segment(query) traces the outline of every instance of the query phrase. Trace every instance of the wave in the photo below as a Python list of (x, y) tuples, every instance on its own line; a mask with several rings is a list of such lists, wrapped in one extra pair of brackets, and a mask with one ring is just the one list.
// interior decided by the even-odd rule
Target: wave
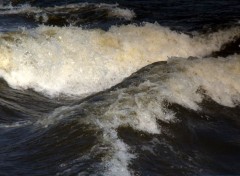
[(156, 135), (161, 134), (162, 127), (160, 122), (169, 123), (178, 123), (178, 118), (176, 115), (177, 111), (173, 111), (169, 106), (177, 104), (185, 108), (195, 111), (202, 111), (201, 107), (204, 100), (209, 99), (216, 102), (221, 105), (233, 108), (239, 105), (240, 101), (240, 81), (239, 77), (240, 71), (240, 55), (233, 55), (225, 58), (221, 57), (215, 58), (203, 58), (191, 57), (187, 58), (173, 57), (169, 58), (167, 62), (158, 62), (147, 66), (134, 74), (112, 89), (90, 97), (82, 101), (73, 105), (64, 106), (57, 109), (44, 118), (39, 120), (36, 124), (46, 128), (56, 124), (64, 119), (77, 119), (78, 123), (90, 125), (94, 125), (102, 131), (102, 136), (99, 137), (102, 145), (108, 147), (108, 154), (102, 159), (104, 171), (99, 175), (134, 175), (129, 168), (130, 161), (138, 156), (131, 151), (130, 147), (122, 140), (118, 137), (118, 129), (121, 127), (130, 127), (134, 130)]
[[(238, 117), (234, 112), (239, 110), (240, 98), (240, 54), (233, 54), (239, 47), (240, 27), (234, 27), (210, 33), (200, 34), (195, 33), (190, 35), (171, 30), (156, 24), (145, 23), (140, 26), (135, 25), (113, 26), (107, 31), (96, 29), (84, 29), (80, 27), (57, 27), (43, 26), (33, 29), (23, 29), (18, 32), (0, 33), (0, 75), (13, 89), (9, 88), (4, 81), (1, 90), (2, 118), (0, 128), (5, 136), (2, 141), (2, 147), (6, 146), (2, 154), (3, 158), (8, 160), (4, 166), (16, 166), (25, 163), (20, 170), (11, 170), (12, 173), (22, 172), (23, 175), (44, 173), (48, 174), (65, 175), (77, 174), (82, 175), (113, 175), (118, 176), (139, 175), (138, 170), (142, 169), (142, 173), (159, 174), (145, 169), (153, 165), (156, 158), (163, 156), (163, 160), (156, 160), (158, 164), (163, 163), (166, 167), (153, 167), (157, 171), (171, 166), (172, 170), (181, 173), (214, 173), (214, 169), (207, 170), (202, 164), (206, 160), (213, 158), (212, 163), (216, 163), (216, 153), (222, 153), (222, 148), (212, 154), (210, 153), (223, 143), (223, 148), (229, 148), (223, 152), (236, 151), (234, 135), (238, 132), (233, 120)], [(130, 20), (135, 16), (134, 12), (127, 9), (122, 9), (115, 5), (82, 3), (69, 5), (43, 8), (25, 5), (20, 7), (4, 7), (0, 10), (3, 15), (16, 15), (28, 16), (38, 22), (46, 24), (53, 24), (54, 19), (76, 25), (82, 22), (82, 16), (74, 16), (80, 12), (84, 15), (95, 11), (101, 16), (115, 17)], [(198, 144), (192, 146), (197, 157), (192, 157), (192, 150), (188, 151), (187, 144), (191, 147), (197, 140)], [(225, 122), (235, 126), (232, 128), (224, 125), (224, 117), (232, 119)], [(217, 113), (222, 107), (227, 115), (223, 117)], [(209, 157), (201, 158), (201, 152), (208, 153)], [(144, 152), (144, 148), (154, 154), (150, 155)], [(219, 118), (220, 125), (216, 124), (214, 118)], [(157, 142), (164, 143), (163, 147), (158, 147)], [(50, 167), (46, 167), (46, 163), (55, 163)], [(206, 112), (205, 106), (209, 106), (210, 112)], [(203, 123), (198, 123), (198, 117), (202, 121), (208, 120)], [(209, 140), (213, 141), (208, 149)], [(194, 126), (200, 126), (197, 132)], [(220, 135), (227, 140), (221, 140)], [(231, 163), (231, 159), (224, 163)], [(179, 126), (174, 123), (181, 122)], [(170, 142), (165, 142), (166, 137)], [(66, 13), (73, 16), (65, 16)], [(220, 162), (219, 166), (225, 164)]]
[[(88, 117), (93, 117), (92, 121), (103, 129), (107, 130), (112, 129), (116, 129), (120, 126), (130, 126), (134, 129), (146, 132), (153, 134), (157, 134), (161, 133), (161, 129), (157, 122), (158, 119), (167, 123), (176, 121), (175, 113), (171, 111), (168, 107), (169, 104), (177, 104), (189, 109), (196, 111), (201, 111), (201, 104), (205, 98), (209, 98), (221, 105), (229, 107), (235, 107), (239, 105), (240, 101), (240, 81), (239, 77), (240, 69), (240, 55), (236, 55), (225, 58), (197, 58), (193, 59), (175, 58), (171, 58), (167, 63), (158, 63), (148, 66), (143, 70), (141, 70), (126, 80), (127, 84), (123, 83), (101, 95), (103, 101), (98, 101), (94, 102), (94, 96), (79, 106), (73, 107), (78, 111), (83, 108)], [(90, 109), (88, 110), (89, 107), (94, 107), (95, 110)], [(121, 86), (123, 84), (126, 86)]]
[[(166, 123), (175, 123), (179, 121), (175, 113), (177, 112), (170, 109), (169, 105), (177, 104), (191, 110), (197, 111), (201, 111), (201, 104), (205, 98), (209, 98), (221, 105), (231, 107), (235, 107), (239, 105), (240, 101), (240, 81), (239, 77), (240, 71), (240, 55), (236, 55), (225, 58), (209, 58), (203, 59), (197, 58), (193, 59), (175, 58), (170, 59), (167, 63), (154, 66), (150, 67), (150, 72), (145, 70), (144, 75), (141, 75), (143, 81), (136, 85), (130, 83), (129, 87), (115, 90), (116, 92), (111, 95), (117, 94), (115, 100), (102, 114), (100, 126), (104, 126), (104, 130), (111, 134), (115, 132), (109, 132), (109, 129), (116, 130), (120, 127), (125, 126), (129, 126), (135, 130), (153, 134), (161, 134), (162, 128), (158, 121)], [(133, 154), (128, 157), (130, 150), (126, 150), (125, 153), (126, 161), (131, 162)], [(121, 170), (121, 166), (127, 166), (122, 170), (128, 170), (128, 165), (115, 164)], [(132, 79), (137, 80), (138, 74), (135, 74)], [(116, 152), (117, 153), (123, 150), (115, 148)], [(110, 141), (114, 141), (112, 138), (108, 136)], [(119, 161), (123, 161), (120, 155)], [(114, 156), (114, 160), (118, 157)], [(141, 74), (142, 70), (138, 73)], [(92, 116), (97, 118), (97, 116)]]
[(127, 25), (118, 27), (114, 26), (108, 31), (99, 30), (99, 29), (86, 30), (76, 27), (62, 27), (64, 28), (42, 26), (35, 29), (14, 33), (1, 34), (0, 57), (0, 74), (7, 82), (11, 87), (19, 89), (32, 89), (53, 96), (57, 96), (61, 94), (69, 95), (86, 96), (92, 93), (102, 91), (115, 85), (141, 68), (149, 64), (159, 61), (165, 61), (170, 57), (174, 56), (179, 57), (187, 57), (191, 56), (198, 57), (202, 57), (210, 54), (214, 51), (220, 50), (221, 46), (226, 43), (233, 40), (240, 35), (240, 28), (234, 28), (205, 35), (196, 35), (192, 37), (185, 34), (176, 32), (158, 25), (146, 23), (144, 26)]
[(95, 21), (99, 18), (118, 18), (128, 20), (135, 18), (135, 14), (132, 10), (121, 8), (116, 4), (108, 4), (102, 3), (98, 4), (92, 3), (78, 3), (76, 4), (70, 4), (59, 6), (49, 7), (43, 8), (31, 6), (26, 4), (19, 6), (11, 6), (11, 5), (0, 7), (0, 15), (19, 15), (28, 18), (32, 19), (37, 22), (44, 24), (73, 25), (83, 24), (84, 20), (90, 22), (94, 17)]

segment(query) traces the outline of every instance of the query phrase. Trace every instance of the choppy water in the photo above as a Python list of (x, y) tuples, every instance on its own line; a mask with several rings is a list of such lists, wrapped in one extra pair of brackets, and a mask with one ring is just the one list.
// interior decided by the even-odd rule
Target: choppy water
[(240, 53), (240, 2), (236, 0), (170, 1), (153, 0), (149, 1), (93, 1), (39, 1), (35, 0), (27, 1), (4, 1), (0, 9), (0, 146), (0, 175), (97, 175), (101, 176), (158, 175), (240, 175), (240, 168)]

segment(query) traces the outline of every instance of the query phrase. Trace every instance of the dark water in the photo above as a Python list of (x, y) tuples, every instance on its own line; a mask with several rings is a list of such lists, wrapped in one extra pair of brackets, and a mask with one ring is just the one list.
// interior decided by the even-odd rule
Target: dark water
[(29, 175), (33, 176), (50, 175), (139, 175), (143, 176), (174, 175), (240, 175), (240, 47), (240, 2), (236, 0), (204, 0), (200, 1), (180, 0), (170, 1), (156, 0), (146, 1), (140, 0), (124, 1), (86, 1), (68, 0), (64, 1), (46, 0), (14, 0), (3, 2), (0, 12), (0, 76), (0, 175)]

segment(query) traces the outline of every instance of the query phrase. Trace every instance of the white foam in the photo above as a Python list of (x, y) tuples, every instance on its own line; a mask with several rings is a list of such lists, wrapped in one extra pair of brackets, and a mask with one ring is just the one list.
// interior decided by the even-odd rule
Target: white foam
[(104, 90), (118, 83), (139, 69), (153, 62), (167, 60), (168, 57), (175, 56), (183, 57), (194, 56), (202, 56), (210, 54), (213, 51), (219, 50), (224, 43), (231, 41), (235, 37), (240, 35), (239, 28), (233, 28), (226, 31), (220, 31), (207, 36), (197, 36), (191, 37), (185, 34), (178, 33), (162, 27), (157, 24), (150, 24), (148, 23), (142, 26), (128, 25), (127, 26), (113, 27), (107, 32), (98, 29), (88, 30), (84, 30), (80, 28), (68, 27), (63, 28), (42, 26), (35, 29), (23, 31), (17, 34), (2, 34), (0, 48), (1, 52), (0, 57), (0, 74), (13, 88), (24, 89), (32, 88), (37, 91), (45, 93), (52, 96), (56, 96), (60, 94), (84, 96), (92, 93)]
[[(175, 114), (171, 111), (169, 111), (166, 101), (169, 103), (174, 103), (196, 111), (201, 110), (200, 104), (204, 98), (204, 94), (210, 97), (216, 102), (224, 106), (234, 107), (240, 104), (240, 55), (234, 55), (227, 58), (210, 58), (204, 59), (188, 60), (181, 58), (175, 58), (174, 61), (170, 60), (167, 66), (168, 71), (166, 72), (159, 70), (154, 77), (154, 81), (151, 81), (151, 74), (148, 80), (140, 84), (140, 85), (118, 90), (117, 93), (119, 95), (115, 102), (111, 104), (107, 111), (104, 114), (111, 123), (114, 128), (127, 125), (135, 129), (154, 134), (159, 134), (162, 129), (158, 126), (157, 119), (166, 122), (171, 122), (175, 121)], [(201, 94), (200, 88), (205, 92)]]
[(105, 169), (103, 173), (103, 175), (110, 176), (122, 176), (122, 175), (126, 176), (130, 176), (132, 174), (131, 173), (128, 168), (128, 165), (131, 159), (133, 159), (135, 156), (129, 152), (129, 147), (120, 139), (119, 139), (117, 134), (116, 129), (110, 129), (106, 128), (107, 127), (105, 123), (103, 128), (104, 132), (103, 137), (104, 137), (104, 141), (110, 143), (112, 147), (111, 151), (108, 152), (113, 154), (110, 157), (110, 159), (108, 158), (104, 161)]
[[(235, 107), (240, 101), (240, 55), (234, 55), (226, 58), (221, 58), (215, 59), (211, 58), (207, 59), (201, 59), (194, 61), (188, 63), (186, 67), (186, 72), (180, 76), (182, 80), (183, 79), (187, 80), (186, 83), (181, 83), (181, 86), (187, 90), (183, 92), (179, 91), (187, 97), (189, 102), (186, 106), (192, 109), (193, 102), (197, 103), (202, 101), (203, 98), (197, 93), (198, 89), (200, 88), (207, 92), (204, 93), (212, 98), (216, 102), (219, 104), (230, 107)], [(179, 67), (183, 67), (181, 61)], [(182, 105), (182, 102), (178, 103)]]
[(136, 15), (133, 10), (118, 8), (120, 7), (116, 7), (112, 9), (109, 14), (111, 16), (115, 16), (119, 18), (124, 18), (126, 20), (130, 20), (134, 18), (135, 16), (136, 18)]

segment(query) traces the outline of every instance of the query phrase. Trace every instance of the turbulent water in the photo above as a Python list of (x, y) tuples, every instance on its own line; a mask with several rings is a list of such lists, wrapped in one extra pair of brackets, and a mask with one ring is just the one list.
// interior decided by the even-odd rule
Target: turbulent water
[(130, 176), (189, 175), (240, 175), (240, 22), (240, 2), (236, 0), (205, 0), (201, 1), (179, 0), (174, 1), (154, 0), (149, 1), (135, 0), (104, 1), (92, 0), (87, 1), (73, 0), (61, 1), (13, 0), (3, 2), (0, 6), (0, 163), (0, 175), (29, 175), (33, 176), (58, 175)]

